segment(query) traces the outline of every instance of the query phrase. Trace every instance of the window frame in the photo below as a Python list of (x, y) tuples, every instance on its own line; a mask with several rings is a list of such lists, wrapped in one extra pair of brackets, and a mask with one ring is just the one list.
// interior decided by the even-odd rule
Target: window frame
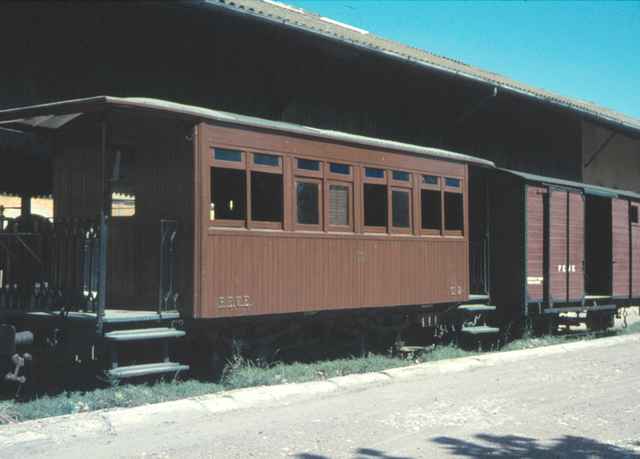
[[(420, 212), (420, 223), (417, 229), (418, 234), (426, 236), (437, 236), (439, 237), (444, 235), (444, 197), (443, 182), (444, 184), (443, 176), (430, 173), (420, 173), (418, 187), (419, 199), (418, 208)], [(423, 228), (422, 223), (422, 190), (435, 191), (439, 192), (440, 210), (440, 229), (430, 228)], [(423, 178), (426, 175), (437, 177), (439, 183), (435, 184), (430, 184), (425, 182)]]
[[(293, 162), (294, 178), (299, 176), (319, 178), (322, 179), (324, 175), (325, 166), (324, 161), (313, 158), (296, 155), (292, 156)], [(298, 159), (313, 161), (317, 161), (319, 164), (319, 170), (316, 171), (307, 169), (303, 169), (298, 167)]]
[[(248, 184), (249, 176), (247, 172), (247, 154), (245, 150), (236, 146), (219, 144), (209, 145), (208, 165), (209, 167), (209, 202), (207, 210), (208, 216), (208, 223), (213, 226), (237, 228), (246, 228), (247, 224), (249, 197), (249, 193)], [(245, 177), (245, 218), (241, 220), (219, 219), (211, 220), (212, 188), (211, 177), (213, 168), (229, 169), (240, 170), (244, 171)], [(215, 148), (240, 151), (241, 155), (241, 160), (240, 162), (215, 159)]]
[[(354, 232), (354, 196), (353, 192), (354, 186), (353, 182), (343, 180), (329, 179), (325, 179), (324, 184), (325, 220), (326, 224), (325, 228), (327, 232)], [(343, 186), (347, 186), (349, 195), (348, 198), (348, 225), (335, 225), (331, 223), (329, 212), (330, 206), (329, 200), (330, 200), (330, 185)]]
[[(631, 226), (640, 226), (640, 203), (630, 201), (629, 212), (629, 221)], [(638, 221), (634, 222), (632, 218), (633, 210), (631, 210), (635, 208), (636, 210), (636, 214)]]
[[(237, 147), (231, 147), (219, 145), (211, 145), (210, 148), (211, 153), (209, 157), (209, 163), (210, 167), (226, 168), (237, 169), (246, 169), (247, 165), (247, 152), (244, 150)], [(215, 153), (214, 151), (216, 148), (239, 151), (241, 154), (241, 160), (240, 162), (215, 159)]]
[[(403, 187), (390, 185), (388, 188), (388, 224), (391, 234), (413, 234), (413, 209), (412, 188), (407, 186)], [(395, 191), (407, 193), (409, 202), (408, 201), (409, 222), (408, 227), (398, 227), (393, 225), (393, 192)]]
[[(256, 168), (252, 167), (254, 166), (253, 161), (247, 165), (247, 229), (276, 229), (283, 230), (286, 211), (285, 194), (286, 193), (282, 161), (282, 157), (281, 156), (280, 166), (266, 166), (260, 165)], [(280, 222), (254, 220), (253, 216), (252, 201), (252, 176), (253, 172), (266, 173), (280, 176), (282, 181), (282, 218)]]
[[(364, 165), (361, 169), (361, 182), (359, 185), (361, 189), (361, 212), (362, 232), (365, 233), (377, 233), (376, 234), (389, 233), (391, 212), (390, 204), (389, 179), (389, 172), (387, 169), (376, 166), (370, 166)], [(365, 184), (384, 185), (386, 189), (386, 226), (367, 226), (365, 223)], [(366, 168), (382, 169), (384, 173), (383, 178), (371, 177), (366, 177)]]
[[(324, 226), (324, 207), (323, 203), (324, 199), (323, 188), (323, 180), (320, 178), (300, 176), (294, 176), (293, 181), (293, 226), (294, 230), (309, 231), (322, 231)], [(317, 200), (318, 212), (318, 224), (304, 224), (298, 222), (297, 183), (307, 183), (316, 184), (318, 187), (318, 196)]]
[[(354, 164), (348, 161), (336, 160), (325, 161), (324, 164), (325, 178), (330, 179), (341, 181), (353, 181), (354, 173)], [(332, 163), (336, 164), (345, 165), (349, 167), (349, 174), (343, 174), (331, 172), (330, 167)]]
[[(442, 199), (442, 222), (441, 220), (442, 234), (445, 236), (460, 237), (464, 237), (465, 221), (466, 221), (465, 184), (464, 178), (458, 176), (448, 175), (441, 178), (442, 186), (441, 201)], [(447, 192), (461, 195), (462, 203), (462, 229), (458, 230), (446, 230), (446, 219), (445, 196)], [(446, 186), (446, 178), (450, 178), (459, 180), (461, 186), (457, 187), (452, 187)]]

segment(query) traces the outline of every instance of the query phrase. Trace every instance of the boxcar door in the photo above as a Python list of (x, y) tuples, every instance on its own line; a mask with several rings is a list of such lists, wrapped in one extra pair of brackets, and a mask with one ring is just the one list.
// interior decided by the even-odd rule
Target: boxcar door
[(616, 298), (627, 298), (631, 295), (630, 284), (631, 277), (630, 254), (630, 222), (629, 201), (622, 199), (612, 199), (611, 217), (612, 231), (612, 295)]
[(567, 259), (568, 295), (568, 301), (573, 302), (579, 302), (584, 299), (585, 279), (584, 269), (585, 241), (585, 198), (583, 193), (579, 192), (568, 192), (568, 250)]
[(568, 294), (567, 261), (568, 257), (567, 251), (568, 235), (568, 192), (564, 190), (549, 188), (548, 195), (548, 204), (549, 208), (548, 213), (548, 242), (547, 247), (549, 263), (548, 268), (548, 301), (549, 305), (558, 302), (567, 302)]
[(545, 201), (547, 193), (547, 188), (528, 185), (526, 189), (526, 297), (528, 303), (538, 303), (544, 301), (544, 225)]

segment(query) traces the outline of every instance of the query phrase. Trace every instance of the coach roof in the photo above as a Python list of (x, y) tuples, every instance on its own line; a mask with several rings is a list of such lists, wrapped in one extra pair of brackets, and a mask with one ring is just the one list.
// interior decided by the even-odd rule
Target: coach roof
[(162, 113), (198, 121), (204, 120), (288, 133), (309, 137), (320, 138), (340, 142), (398, 151), (448, 160), (495, 167), (492, 161), (445, 150), (363, 136), (337, 131), (321, 129), (289, 123), (264, 119), (150, 98), (128, 98), (105, 96), (98, 96), (89, 98), (69, 100), (4, 110), (0, 110), (0, 124), (21, 125), (35, 128), (56, 129), (65, 125), (83, 114), (98, 111), (105, 108), (121, 108), (156, 113)]

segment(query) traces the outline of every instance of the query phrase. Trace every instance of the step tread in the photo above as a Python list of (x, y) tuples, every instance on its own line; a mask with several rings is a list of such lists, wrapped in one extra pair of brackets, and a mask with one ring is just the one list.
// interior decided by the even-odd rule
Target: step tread
[(492, 305), (482, 304), (463, 304), (458, 306), (458, 310), (460, 310), (470, 312), (485, 312), (494, 311), (496, 310), (496, 306)]
[(163, 362), (159, 363), (153, 363), (134, 365), (123, 366), (108, 370), (107, 374), (112, 377), (119, 378), (127, 378), (166, 373), (176, 373), (189, 370), (189, 366), (174, 362)]
[(138, 329), (120, 330), (112, 331), (105, 333), (105, 339), (113, 341), (127, 341), (150, 340), (155, 339), (178, 338), (185, 336), (186, 332), (184, 331), (166, 327), (161, 327), (157, 328), (150, 328)]
[(480, 326), (467, 326), (462, 328), (462, 333), (466, 333), (475, 335), (482, 334), (490, 334), (499, 333), (500, 329), (496, 327), (492, 327), (484, 325)]

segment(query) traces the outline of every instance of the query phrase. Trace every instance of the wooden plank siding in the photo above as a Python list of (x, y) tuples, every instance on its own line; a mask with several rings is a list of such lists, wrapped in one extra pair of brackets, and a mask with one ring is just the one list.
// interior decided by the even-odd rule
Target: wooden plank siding
[(549, 260), (548, 273), (548, 288), (549, 304), (581, 301), (584, 297), (584, 285), (585, 203), (583, 193), (550, 188), (549, 192), (548, 253)]
[[(611, 212), (612, 238), (612, 295), (616, 298), (628, 298), (631, 293), (630, 287), (631, 273), (630, 253), (631, 249), (630, 244), (630, 231), (629, 200), (623, 199), (613, 198)], [(602, 269), (608, 268), (603, 266)]]
[(567, 299), (567, 278), (566, 274), (567, 256), (567, 233), (568, 229), (567, 220), (567, 192), (555, 189), (549, 189), (549, 216), (548, 245), (547, 247), (549, 260), (548, 273), (548, 287), (549, 303), (558, 302), (565, 302)]
[(585, 259), (585, 199), (583, 193), (568, 192), (568, 217), (569, 221), (568, 230), (568, 235), (569, 239), (568, 246), (567, 272), (568, 282), (568, 301), (573, 302), (579, 302), (584, 298), (585, 284), (585, 275), (584, 271)]
[[(199, 273), (194, 294), (194, 317), (207, 318), (292, 313), (310, 311), (442, 303), (462, 301), (468, 297), (468, 258), (467, 165), (393, 151), (379, 150), (279, 133), (202, 123), (198, 128), (196, 219), (200, 235), (196, 247), (195, 268)], [(243, 151), (269, 152), (281, 156), (284, 188), (284, 213), (281, 229), (265, 229), (244, 225), (232, 229), (209, 219), (212, 153), (213, 146), (233, 148)], [(294, 222), (294, 161), (296, 157), (349, 164), (353, 168), (350, 178), (353, 200), (353, 231), (329, 228), (325, 212), (324, 224), (314, 231), (296, 229)], [(392, 228), (382, 233), (365, 234), (362, 191), (364, 166), (405, 171), (410, 174), (411, 217), (410, 230), (401, 232)], [(463, 230), (458, 233), (442, 231), (439, 235), (421, 234), (419, 204), (421, 174), (429, 174), (460, 179), (463, 207)], [(388, 186), (400, 186), (388, 177)]]
[(545, 197), (548, 190), (544, 187), (527, 185), (526, 188), (526, 280), (527, 302), (542, 302), (544, 299), (544, 228), (544, 215)]

